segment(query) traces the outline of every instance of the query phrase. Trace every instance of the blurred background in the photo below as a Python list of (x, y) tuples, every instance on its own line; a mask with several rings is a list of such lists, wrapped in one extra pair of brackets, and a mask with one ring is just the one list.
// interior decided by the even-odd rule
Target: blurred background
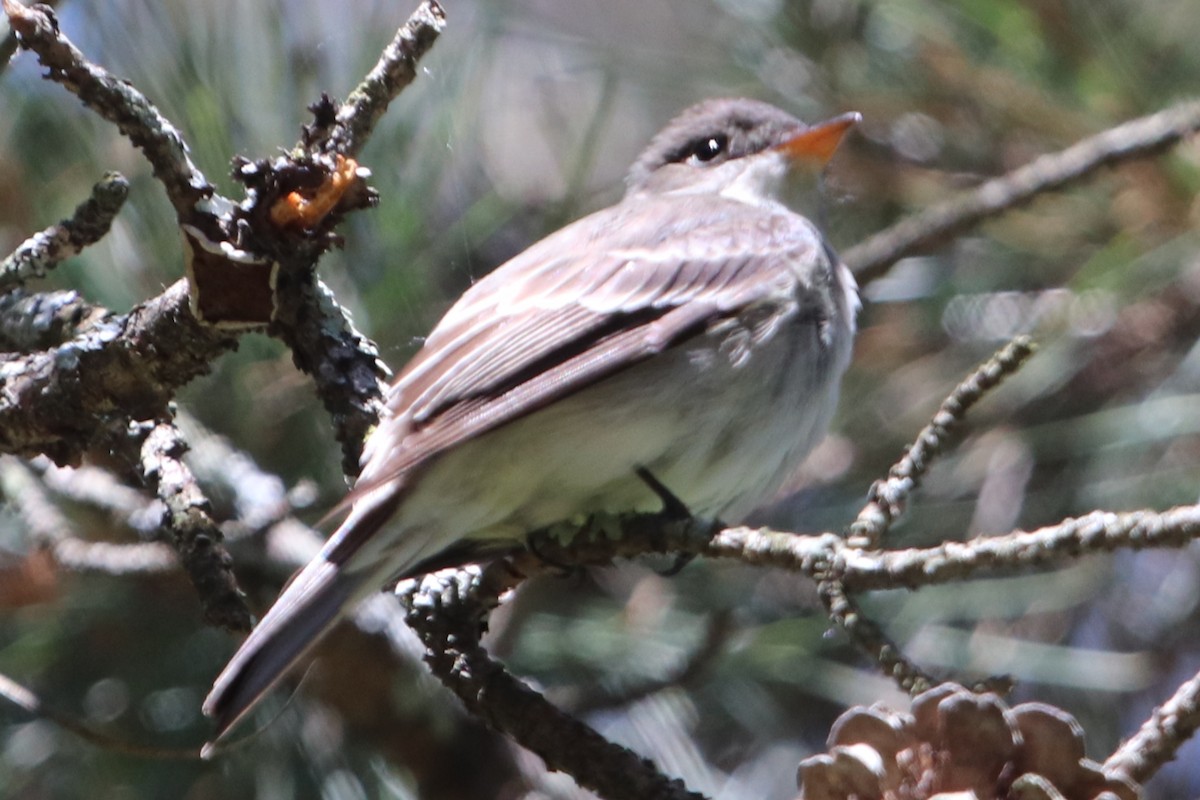
[[(555, 227), (620, 198), (623, 172), (650, 136), (678, 110), (707, 96), (746, 95), (773, 102), (809, 120), (857, 109), (865, 118), (830, 166), (823, 207), (811, 210), (843, 251), (897, 219), (1090, 134), (1193, 95), (1200, 83), (1200, 18), (1193, 0), (892, 0), (491, 0), (447, 0), (448, 28), (362, 154), (381, 204), (344, 224), (345, 248), (324, 258), (320, 272), (396, 370), (452, 300), (474, 280)], [(1200, 490), (1200, 141), (1193, 139), (1158, 158), (1108, 170), (898, 265), (865, 289), (866, 308), (835, 431), (760, 521), (795, 531), (839, 530), (957, 381), (1014, 333), (1033, 333), (1042, 349), (1026, 369), (983, 403), (955, 449), (940, 460), (889, 545), (918, 545), (1053, 523), (1070, 514), (1194, 503)], [(811, 584), (790, 574), (698, 560), (670, 579), (639, 563), (528, 584), (493, 620), (489, 646), (509, 667), (610, 737), (637, 749), (694, 789), (721, 798), (792, 798), (797, 760), (823, 747), (830, 722), (847, 705), (904, 699), (826, 623)], [(215, 763), (152, 760), (110, 752), (0, 704), (0, 795), (19, 798), (586, 798), (571, 781), (470, 720), (405, 648), (348, 628), (337, 632), (298, 693), (279, 692), (250, 726), (267, 728)], [(1200, 664), (1200, 566), (1196, 549), (1083, 557), (1056, 570), (862, 599), (869, 612), (928, 670), (962, 679), (1007, 672), (1020, 679), (1014, 700), (1040, 699), (1068, 708), (1087, 728), (1089, 755), (1102, 759)], [(182, 130), (201, 169), (228, 194), (231, 156), (267, 157), (292, 144), (320, 92), (341, 98), (355, 85), (415, 6), (409, 1), (63, 0), (60, 26), (88, 56), (144, 91)], [(202, 624), (194, 592), (178, 571), (145, 577), (71, 574), (38, 557), (36, 536), (10, 506), (0, 514), (0, 672), (30, 686), (55, 707), (119, 738), (162, 746), (197, 748), (207, 734), (199, 703), (236, 641)], [(165, 196), (137, 151), (21, 54), (0, 79), (0, 252), (69, 213), (106, 169), (124, 172), (133, 190), (109, 237), (32, 288), (70, 288), (122, 312), (182, 276), (181, 246)], [(303, 518), (315, 522), (346, 488), (326, 415), (282, 344), (254, 334), (179, 397), (180, 408), (312, 503)], [(49, 490), (77, 537), (126, 541), (148, 534)], [(253, 609), (263, 611), (288, 573), (263, 563), (260, 544), (232, 546)], [(1150, 784), (1153, 798), (1194, 797), (1200, 792), (1200, 748), (1194, 742)], [(691, 660), (703, 667), (685, 681), (642, 697), (635, 688), (678, 671)], [(211, 485), (218, 516), (238, 513), (227, 489)]]

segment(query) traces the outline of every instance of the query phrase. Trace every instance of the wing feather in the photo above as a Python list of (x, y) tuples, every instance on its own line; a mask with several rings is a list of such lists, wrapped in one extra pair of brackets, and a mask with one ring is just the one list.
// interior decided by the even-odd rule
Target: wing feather
[[(653, 197), (638, 205), (627, 202), (585, 218), (539, 242), (477, 283), (453, 306), (397, 380), (389, 399), (389, 412), (370, 442), (363, 474), (349, 501), (387, 483), (400, 480), (443, 450), (519, 418), (699, 334), (719, 320), (760, 302), (783, 302), (794, 297), (797, 282), (804, 280), (805, 265), (824, 261), (819, 235), (805, 219), (781, 209), (761, 225), (762, 210), (733, 201), (715, 203), (668, 197)], [(338, 563), (359, 548), (360, 538), (350, 531), (343, 541), (331, 543), (326, 555)]]

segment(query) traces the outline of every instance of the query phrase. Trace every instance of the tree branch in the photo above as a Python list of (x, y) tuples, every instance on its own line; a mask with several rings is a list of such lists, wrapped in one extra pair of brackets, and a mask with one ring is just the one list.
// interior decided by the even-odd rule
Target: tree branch
[(278, 289), (280, 301), (271, 332), (286, 343), (292, 351), (294, 362), (299, 369), (312, 376), (317, 393), (330, 416), (336, 438), (342, 446), (342, 470), (347, 475), (358, 475), (363, 442), (371, 429), (377, 424), (391, 372), (379, 357), (376, 345), (353, 326), (348, 313), (337, 302), (331, 290), (310, 274), (299, 280), (283, 279)]
[(0, 351), (7, 353), (24, 353), (54, 347), (79, 334), (82, 329), (109, 316), (108, 310), (86, 302), (78, 292), (71, 290), (37, 293), (29, 293), (21, 289), (15, 289), (0, 296)]
[(72, 340), (50, 350), (12, 358), (0, 366), (0, 452), (29, 456), (45, 453), (59, 464), (75, 463), (96, 441), (115, 430), (122, 430), (129, 419), (153, 419), (163, 416), (176, 390), (197, 376), (206, 373), (214, 357), (235, 347), (236, 338), (197, 321), (189, 311), (186, 281), (180, 281), (125, 315), (109, 317), (94, 324)]
[(75, 255), (106, 236), (113, 220), (128, 196), (129, 182), (118, 173), (108, 173), (93, 187), (91, 196), (77, 207), (71, 217), (51, 226), (27, 240), (0, 263), (0, 292), (5, 292), (31, 278), (42, 277), (60, 262)]
[(875, 548), (894, 520), (902, 514), (909, 496), (919, 485), (926, 471), (944, 446), (948, 437), (963, 420), (971, 407), (1008, 376), (1016, 372), (1034, 351), (1033, 341), (1026, 337), (1018, 337), (977, 368), (945, 399), (929, 424), (922, 429), (904, 455), (890, 470), (885, 480), (875, 482), (869, 491), (868, 501), (848, 530), (848, 539), (854, 547)]
[(161, 527), (169, 533), (182, 565), (199, 594), (207, 622), (232, 630), (248, 631), (251, 626), (251, 616), (232, 571), (232, 560), (222, 543), (223, 537), (220, 529), (210, 515), (210, 505), (182, 458), (187, 447), (181, 434), (171, 423), (144, 423), (130, 437), (132, 441), (140, 441), (140, 463), (143, 482), (154, 491), (165, 506)]
[(845, 252), (842, 256), (862, 285), (878, 278), (894, 263), (904, 257), (926, 250), (991, 217), (1030, 201), (1038, 195), (1065, 187), (1102, 167), (1153, 155), (1200, 130), (1200, 100), (1188, 100), (1168, 109), (1124, 123), (1076, 143), (1059, 152), (1041, 156), (1030, 163), (899, 222)]
[(982, 537), (966, 542), (947, 542), (936, 547), (872, 553), (851, 548), (843, 549), (837, 556), (837, 571), (848, 587), (856, 591), (929, 586), (960, 580), (986, 571), (1018, 569), (1050, 564), (1083, 553), (1107, 552), (1122, 548), (1140, 549), (1185, 546), (1200, 536), (1200, 506), (1188, 505), (1161, 512), (1146, 510), (1119, 513), (1098, 511), (1029, 532), (1019, 531), (1000, 536)]
[(337, 112), (335, 124), (320, 144), (322, 150), (354, 156), (364, 147), (375, 125), (386, 111), (391, 101), (416, 78), (416, 64), (431, 47), (445, 27), (446, 19), (444, 9), (434, 0), (425, 0), (398, 31), (367, 76), (348, 96)]
[(419, 584), (403, 583), (397, 592), (408, 607), (407, 621), (426, 645), (426, 660), (436, 676), (459, 697), (468, 710), (544, 759), (549, 768), (569, 773), (579, 784), (610, 800), (703, 800), (702, 796), (687, 790), (681, 780), (665, 778), (650, 761), (602, 737), (591, 728), (554, 707), (543, 696), (507, 672), (500, 664), (490, 658), (479, 642), (487, 616), (504, 595), (525, 579), (525, 565), (538, 572), (545, 565), (525, 555), (512, 561), (501, 559), (482, 569), (447, 570), (425, 577)]
[(1174, 758), (1179, 748), (1193, 737), (1200, 726), (1200, 672), (1181, 685), (1170, 699), (1155, 709), (1149, 718), (1136, 733), (1121, 745), (1105, 763), (1104, 771), (1120, 773), (1137, 782), (1144, 782), (1154, 775), (1161, 767)]
[(214, 195), (214, 188), (191, 161), (181, 134), (144, 95), (127, 82), (116, 78), (98, 66), (89, 62), (60, 31), (52, 10), (47, 6), (24, 7), (14, 0), (3, 0), (3, 8), (22, 47), (36, 53), (41, 64), (48, 69), (47, 77), (61, 84), (99, 115), (111, 122), (143, 153), (152, 166), (154, 176), (163, 184), (180, 221), (196, 220), (198, 204)]

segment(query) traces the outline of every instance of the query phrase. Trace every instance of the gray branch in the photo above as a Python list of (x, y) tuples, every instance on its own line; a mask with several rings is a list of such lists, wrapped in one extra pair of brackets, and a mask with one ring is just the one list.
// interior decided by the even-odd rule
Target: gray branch
[(13, 0), (3, 0), (3, 8), (22, 47), (36, 53), (39, 61), (48, 71), (47, 77), (63, 85), (96, 113), (116, 125), (123, 135), (141, 150), (151, 165), (155, 177), (163, 184), (180, 220), (195, 220), (198, 204), (214, 194), (214, 189), (190, 158), (181, 134), (140, 91), (89, 61), (60, 31), (52, 10), (47, 6), (24, 7)]
[(164, 505), (162, 527), (170, 536), (181, 563), (200, 596), (207, 622), (232, 630), (250, 630), (251, 616), (232, 571), (232, 560), (223, 545), (222, 533), (210, 513), (210, 505), (191, 471), (181, 459), (188, 448), (180, 432), (170, 423), (146, 423), (131, 433), (130, 440), (141, 442), (140, 451), (141, 472), (144, 483), (155, 492)]
[(1181, 684), (1171, 698), (1153, 711), (1150, 717), (1135, 734), (1122, 744), (1104, 764), (1105, 772), (1117, 772), (1139, 782), (1147, 781), (1164, 765), (1175, 757), (1179, 748), (1193, 737), (1200, 726), (1200, 673)]
[(904, 257), (927, 250), (986, 219), (1023, 204), (1042, 194), (1062, 188), (1103, 167), (1153, 155), (1175, 144), (1200, 129), (1200, 100), (1188, 100), (1170, 108), (1120, 125), (1072, 145), (1062, 151), (1041, 156), (1028, 164), (903, 220), (843, 253), (844, 260), (864, 284), (879, 277), (894, 263)]
[(91, 196), (77, 207), (71, 217), (51, 226), (22, 243), (12, 254), (0, 262), (0, 292), (5, 292), (32, 278), (41, 277), (63, 260), (75, 256), (86, 247), (102, 239), (109, 231), (113, 220), (128, 196), (129, 182), (118, 173), (108, 173), (93, 187)]
[(444, 28), (446, 23), (445, 12), (435, 0), (425, 0), (398, 31), (367, 76), (350, 94), (337, 112), (336, 121), (327, 140), (327, 148), (353, 158), (366, 143), (375, 125), (386, 111), (391, 101), (416, 78), (416, 64), (431, 47)]
[(969, 409), (1008, 376), (1016, 372), (1035, 350), (1029, 337), (1018, 337), (977, 368), (945, 399), (931, 421), (919, 434), (900, 460), (890, 469), (888, 477), (873, 484), (868, 495), (868, 502), (848, 529), (848, 536), (853, 546), (869, 548), (876, 546), (894, 520), (902, 514), (910, 495), (919, 485), (926, 471), (944, 446), (949, 436), (962, 422)]
[(979, 538), (965, 542), (947, 542), (936, 547), (871, 553), (847, 547), (837, 554), (837, 572), (848, 587), (855, 591), (916, 587), (942, 584), (998, 570), (1010, 570), (1049, 565), (1083, 553), (1111, 552), (1118, 549), (1181, 548), (1200, 536), (1200, 506), (1188, 505), (1161, 512), (1146, 510), (1119, 513), (1098, 511), (1029, 532), (1018, 531), (1005, 535)]
[(29, 293), (22, 289), (15, 289), (0, 296), (0, 351), (7, 353), (25, 353), (54, 347), (80, 334), (83, 329), (108, 317), (110, 312), (86, 301), (77, 291), (67, 290), (39, 293)]
[(479, 642), (487, 615), (499, 604), (501, 595), (513, 589), (526, 575), (509, 560), (500, 560), (483, 569), (446, 570), (426, 577), (418, 584), (402, 584), (401, 597), (409, 609), (407, 621), (426, 645), (426, 661), (441, 681), (458, 696), (468, 710), (541, 757), (551, 769), (566, 772), (584, 787), (609, 800), (703, 800), (703, 796), (687, 790), (682, 781), (665, 777), (652, 762), (596, 733), (591, 727), (557, 709), (547, 699), (512, 675), (488, 655)]
[(124, 428), (126, 421), (162, 418), (175, 392), (197, 376), (206, 373), (213, 358), (237, 345), (234, 336), (198, 322), (189, 311), (186, 281), (179, 281), (161, 294), (136, 307), (126, 315), (106, 317), (66, 343), (46, 351), (11, 358), (0, 364), (0, 452), (29, 456), (45, 453), (59, 464), (75, 463), (99, 439)]

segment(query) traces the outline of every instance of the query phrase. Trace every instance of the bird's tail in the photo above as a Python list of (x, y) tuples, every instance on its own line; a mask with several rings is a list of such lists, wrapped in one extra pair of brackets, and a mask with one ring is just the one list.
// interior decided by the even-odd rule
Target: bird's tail
[(201, 754), (208, 756), (214, 743), (224, 735), (344, 614), (360, 592), (365, 574), (353, 574), (319, 556), (299, 573), (248, 637), (217, 679), (203, 706), (204, 713), (215, 719), (216, 729), (213, 738)]

